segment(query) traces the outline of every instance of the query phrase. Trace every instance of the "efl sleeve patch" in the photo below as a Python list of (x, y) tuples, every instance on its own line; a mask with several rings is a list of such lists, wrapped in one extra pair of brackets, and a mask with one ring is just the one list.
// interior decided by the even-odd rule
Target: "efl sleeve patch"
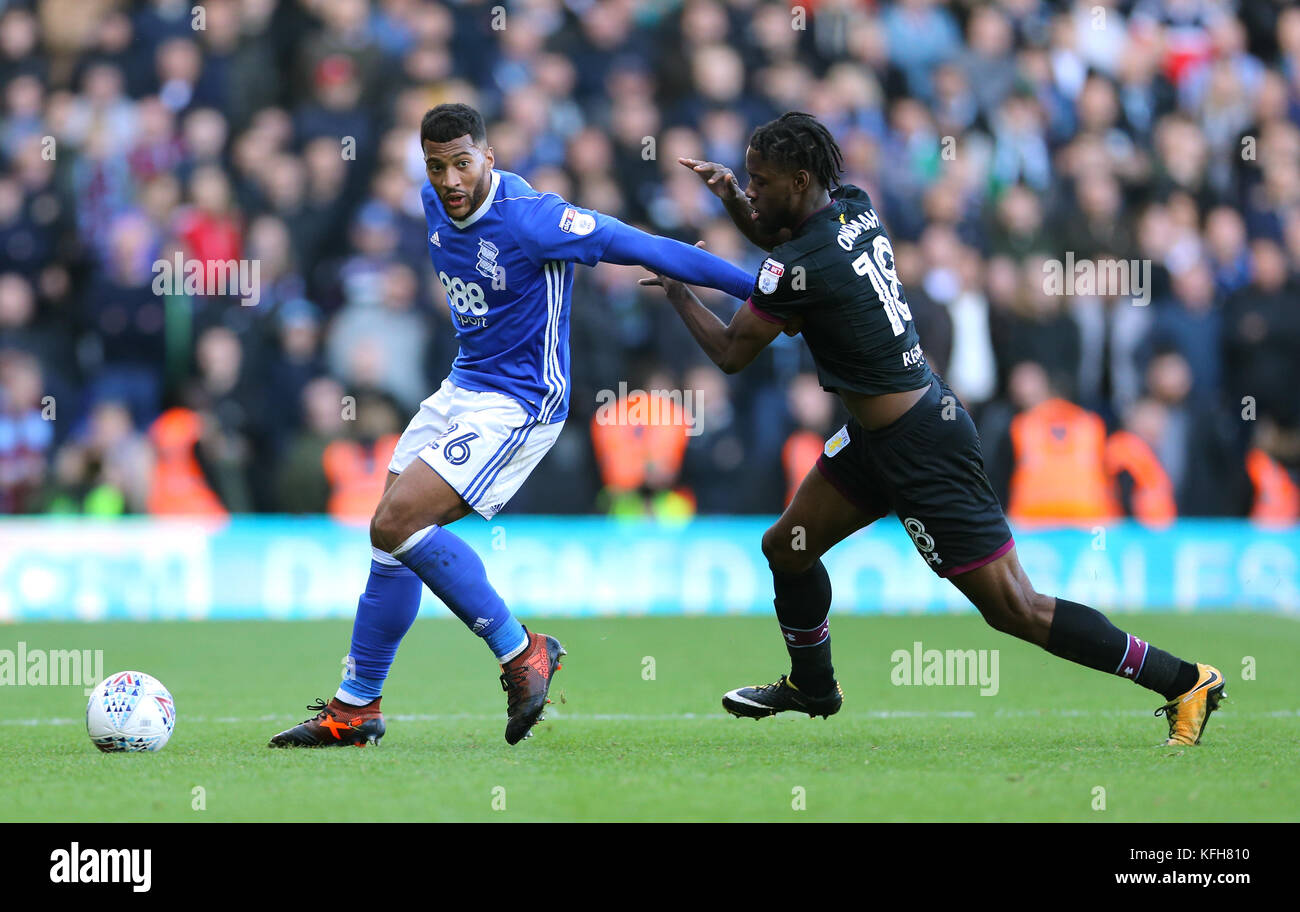
[(775, 292), (778, 286), (780, 278), (784, 275), (785, 265), (771, 258), (767, 258), (762, 265), (758, 279), (758, 289), (764, 294), (771, 294)]
[(579, 236), (585, 236), (591, 234), (596, 229), (596, 220), (591, 214), (582, 212), (572, 207), (565, 207), (559, 226), (561, 231)]

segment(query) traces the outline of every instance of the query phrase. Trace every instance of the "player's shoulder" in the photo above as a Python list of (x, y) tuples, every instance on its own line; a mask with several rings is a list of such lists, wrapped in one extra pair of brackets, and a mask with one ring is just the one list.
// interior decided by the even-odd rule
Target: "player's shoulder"
[(869, 194), (863, 189), (855, 185), (847, 184), (842, 184), (830, 191), (830, 197), (834, 200), (840, 200), (848, 202), (857, 202), (869, 206), (871, 205)]
[(816, 265), (819, 253), (828, 243), (834, 240), (833, 232), (828, 239), (825, 232), (818, 228), (805, 231), (783, 243), (779, 244), (770, 251), (767, 259), (779, 269), (788, 269), (798, 266), (810, 269)]
[(526, 179), (517, 174), (499, 169), (495, 169), (498, 179), (498, 188), (495, 202), (515, 206), (525, 206), (543, 201), (548, 197), (559, 198), (552, 194), (544, 193), (531, 186)]
[(561, 230), (570, 231), (582, 211), (554, 192), (544, 192), (532, 187), (524, 178), (509, 172), (498, 172), (501, 176), (495, 204), (508, 214), (515, 226), (536, 229), (550, 227), (552, 222)]
[(873, 230), (879, 226), (879, 217), (876, 213), (869, 195), (866, 191), (852, 185), (842, 185), (832, 193), (833, 204), (837, 214), (836, 218), (826, 220), (826, 224), (832, 234), (832, 238), (838, 241), (840, 235), (855, 224), (865, 229)]

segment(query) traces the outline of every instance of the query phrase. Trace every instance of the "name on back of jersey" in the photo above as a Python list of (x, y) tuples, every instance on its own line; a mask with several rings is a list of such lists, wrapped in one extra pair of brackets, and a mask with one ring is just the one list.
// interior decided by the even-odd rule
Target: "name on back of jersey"
[(862, 233), (875, 230), (880, 227), (880, 220), (873, 207), (865, 211), (844, 223), (837, 233), (837, 243), (846, 251), (851, 250), (859, 237)]

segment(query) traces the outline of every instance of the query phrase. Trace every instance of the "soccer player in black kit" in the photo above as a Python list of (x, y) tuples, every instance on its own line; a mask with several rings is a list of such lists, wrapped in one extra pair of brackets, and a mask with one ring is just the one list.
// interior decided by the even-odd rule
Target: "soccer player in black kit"
[(823, 453), (778, 521), (764, 533), (762, 548), (773, 575), (776, 613), (791, 659), (792, 671), (772, 684), (739, 688), (724, 695), (723, 706), (735, 716), (759, 718), (789, 710), (826, 717), (838, 711), (844, 699), (832, 667), (828, 619), (832, 586), (820, 557), (845, 537), (891, 512), (896, 513), (923, 559), (967, 597), (992, 627), (1037, 645), (1059, 657), (1132, 680), (1162, 696), (1171, 745), (1198, 744), (1207, 719), (1224, 697), (1224, 676), (1212, 665), (1188, 663), (1117, 628), (1096, 609), (1036, 592), (1019, 564), (1011, 531), (985, 474), (974, 422), (944, 382), (927, 364), (895, 267), (889, 238), (865, 191), (839, 182), (841, 151), (825, 127), (810, 115), (794, 111), (755, 130), (744, 157), (750, 185), (743, 193), (732, 172), (719, 164), (683, 159), (721, 200), (743, 234), (770, 254), (761, 267), (750, 300), (724, 325), (684, 284), (659, 275), (640, 282), (660, 286), (706, 354), (727, 374), (742, 370), (779, 333), (802, 334), (814, 358), (822, 387), (839, 395), (853, 418), (828, 440)]

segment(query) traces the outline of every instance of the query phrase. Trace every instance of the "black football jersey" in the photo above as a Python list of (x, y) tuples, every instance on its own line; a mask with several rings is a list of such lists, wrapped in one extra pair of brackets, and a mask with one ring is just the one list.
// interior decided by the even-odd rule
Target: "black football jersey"
[(761, 315), (783, 324), (802, 320), (801, 330), (815, 361), (822, 386), (829, 391), (846, 390), (868, 395), (914, 390), (928, 385), (932, 378), (895, 266), (891, 243), (866, 191), (846, 184), (831, 191), (831, 204), (809, 216), (796, 230), (791, 241), (777, 246), (761, 266), (749, 304)]

